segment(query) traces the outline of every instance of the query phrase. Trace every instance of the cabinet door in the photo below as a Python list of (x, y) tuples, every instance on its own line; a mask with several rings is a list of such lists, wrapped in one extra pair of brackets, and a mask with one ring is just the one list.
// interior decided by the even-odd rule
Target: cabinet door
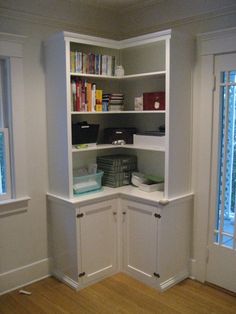
[(148, 205), (131, 201), (123, 201), (123, 228), (124, 260), (124, 270), (139, 279), (150, 284), (151, 283), (155, 283), (158, 276), (157, 263), (158, 225), (157, 208), (153, 206)]
[(83, 276), (83, 282), (85, 283), (96, 280), (111, 274), (116, 270), (117, 260), (117, 204), (116, 200), (110, 200), (108, 201), (100, 202), (87, 206), (81, 207), (81, 214), (84, 214), (79, 220), (80, 225), (81, 261), (81, 268), (82, 272), (79, 276)]

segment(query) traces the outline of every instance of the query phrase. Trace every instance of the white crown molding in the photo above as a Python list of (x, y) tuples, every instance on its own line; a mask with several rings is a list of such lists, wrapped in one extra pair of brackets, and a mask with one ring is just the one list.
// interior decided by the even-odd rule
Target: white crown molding
[(64, 21), (61, 20), (56, 18), (46, 17), (41, 15), (33, 14), (27, 12), (10, 9), (2, 8), (0, 6), (0, 17), (8, 19), (12, 19), (18, 21), (23, 21), (32, 24), (47, 26), (60, 29), (64, 29), (75, 32), (78, 32), (86, 34), (91, 34), (102, 36), (109, 38), (116, 38), (117, 34), (112, 31), (112, 30), (108, 28), (104, 28), (102, 31), (99, 27), (99, 31), (96, 29), (92, 27), (88, 27), (89, 23), (85, 25), (85, 24), (76, 23)]
[[(59, 19), (44, 16), (11, 9), (1, 8), (0, 6), (0, 17), (17, 20), (20, 21), (24, 21), (28, 23), (48, 26), (60, 29), (65, 29), (69, 31), (82, 33), (85, 34), (92, 34), (95, 36), (101, 36), (114, 39), (120, 40), (143, 34), (150, 33), (165, 29), (178, 27), (180, 26), (212, 19), (229, 15), (234, 15), (236, 12), (236, 4), (222, 9), (216, 10), (201, 14), (180, 19), (169, 21), (162, 23), (156, 23), (156, 20), (151, 26), (147, 27), (140, 25), (135, 24), (130, 30), (125, 27), (119, 28), (119, 31), (110, 29), (104, 27), (104, 29), (99, 28), (99, 31), (93, 27), (88, 27), (89, 23), (85, 25), (84, 23), (80, 23), (72, 22), (63, 21)], [(127, 9), (133, 10), (137, 9), (141, 9), (141, 1), (136, 4), (130, 5), (124, 10), (121, 12), (125, 13)], [(144, 5), (142, 5), (142, 8), (147, 7), (155, 6), (157, 1), (150, 0)], [(87, 6), (91, 6), (89, 3)], [(124, 31), (120, 30), (124, 28)]]
[[(155, 5), (164, 1), (165, 0), (144, 0), (146, 1), (140, 0), (136, 0), (135, 2), (129, 3), (129, 1), (125, 3), (124, 0), (121, 4), (119, 1), (110, 1), (109, 5), (107, 1), (98, 1), (94, 2), (94, 0), (79, 0), (81, 4), (89, 6), (94, 9), (95, 8), (101, 8), (101, 7), (107, 10), (109, 10), (113, 12), (120, 13), (138, 9), (144, 9), (151, 6)], [(78, 0), (73, 0), (76, 1)]]
[(125, 29), (125, 33), (119, 34), (120, 35), (120, 39), (129, 38), (134, 36), (138, 34), (145, 34), (154, 32), (165, 29), (173, 29), (173, 28), (182, 26), (190, 24), (204, 21), (217, 18), (219, 17), (228, 16), (236, 14), (236, 5), (234, 5), (223, 9), (215, 10), (193, 16), (188, 17), (165, 22), (163, 23), (155, 23), (151, 26), (147, 27), (142, 27), (142, 25), (139, 25), (139, 29), (136, 24), (133, 30), (127, 31), (127, 28), (123, 28)]
[(27, 37), (22, 35), (18, 35), (7, 33), (0, 32), (0, 41), (4, 41), (17, 43), (22, 44), (24, 43)]

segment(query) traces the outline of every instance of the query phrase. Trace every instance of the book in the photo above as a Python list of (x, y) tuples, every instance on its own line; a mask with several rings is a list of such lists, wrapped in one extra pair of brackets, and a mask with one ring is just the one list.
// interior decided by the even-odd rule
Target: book
[(102, 111), (102, 95), (103, 91), (102, 90), (96, 89), (96, 111)]
[(87, 107), (87, 111), (90, 112), (92, 111), (92, 83), (88, 82), (87, 81), (86, 92)]
[(76, 80), (76, 102), (75, 111), (81, 111), (81, 92), (82, 84), (81, 80)]
[(96, 85), (94, 82), (92, 85), (92, 111), (96, 111)]
[(76, 84), (75, 80), (72, 80), (71, 83), (71, 111), (75, 111), (76, 105)]

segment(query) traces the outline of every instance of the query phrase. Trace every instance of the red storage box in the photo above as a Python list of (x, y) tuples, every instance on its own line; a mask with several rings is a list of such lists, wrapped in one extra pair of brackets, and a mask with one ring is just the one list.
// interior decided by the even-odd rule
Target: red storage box
[(165, 92), (150, 92), (148, 93), (143, 93), (143, 110), (165, 110)]

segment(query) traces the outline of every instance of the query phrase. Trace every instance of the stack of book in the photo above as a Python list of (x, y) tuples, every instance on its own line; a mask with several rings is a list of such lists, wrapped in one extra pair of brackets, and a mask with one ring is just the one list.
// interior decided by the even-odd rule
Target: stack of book
[(97, 54), (91, 53), (86, 54), (86, 53), (78, 51), (71, 51), (70, 54), (70, 69), (72, 73), (79, 73), (90, 74), (101, 75), (114, 76), (115, 74), (115, 68), (116, 60), (114, 56)]
[(124, 94), (118, 93), (113, 93), (109, 94), (103, 94), (102, 102), (105, 109), (107, 108), (108, 109), (103, 111), (123, 111), (124, 109)]
[(74, 111), (85, 112), (102, 111), (102, 90), (96, 88), (96, 84), (94, 83), (88, 82), (84, 79), (83, 79), (76, 78), (71, 80), (71, 110)]
[(104, 173), (102, 181), (103, 186), (116, 187), (127, 185), (131, 184), (131, 175), (133, 171), (136, 171), (137, 167), (137, 157), (133, 155), (123, 155), (119, 154), (121, 155), (111, 155), (101, 156), (97, 157), (97, 163), (98, 169), (102, 170)]

